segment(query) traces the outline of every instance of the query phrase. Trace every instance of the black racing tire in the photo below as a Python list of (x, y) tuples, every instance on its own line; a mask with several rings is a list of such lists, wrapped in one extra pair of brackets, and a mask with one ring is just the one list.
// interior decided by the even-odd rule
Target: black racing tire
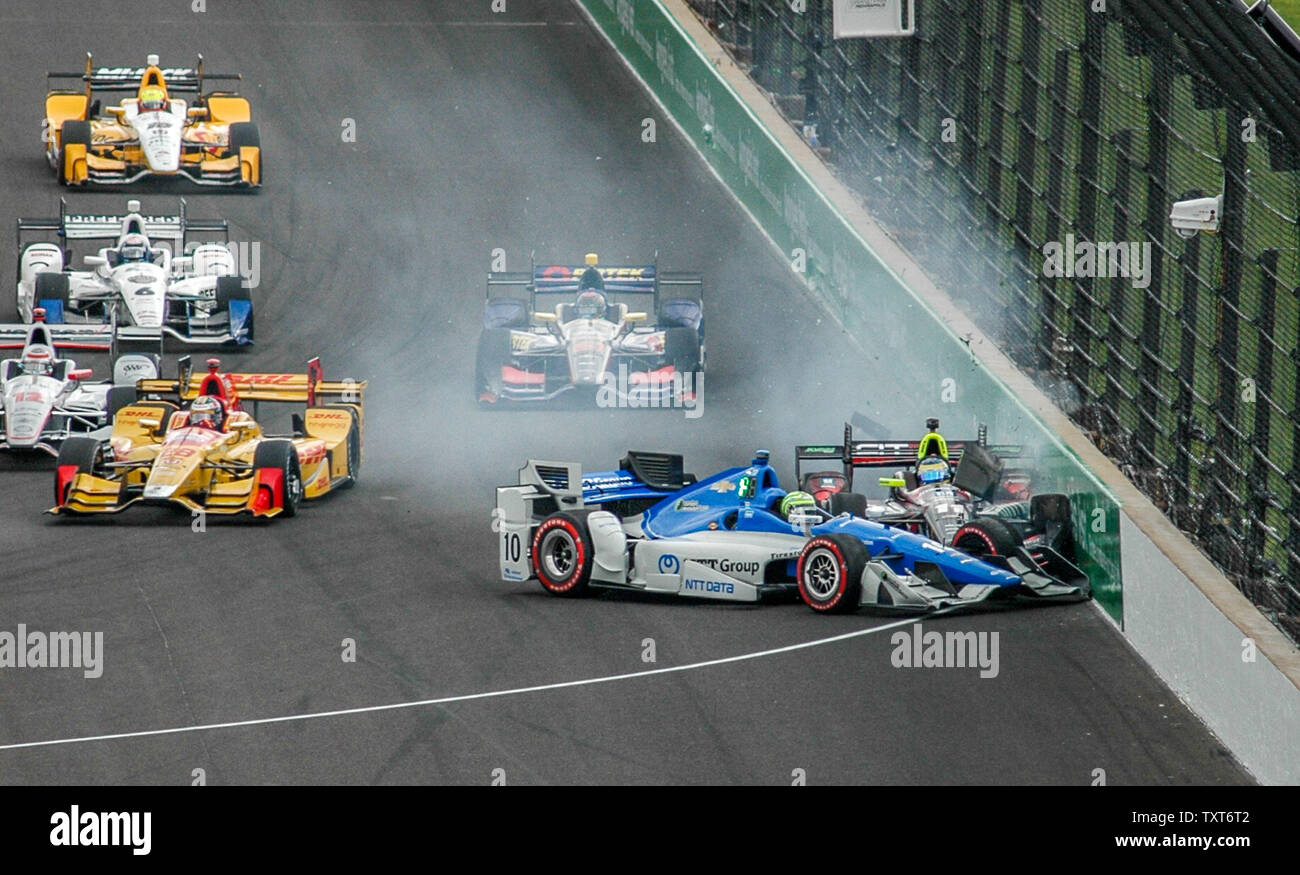
[(990, 516), (980, 516), (961, 526), (954, 535), (952, 545), (956, 549), (978, 558), (991, 555), (1009, 556), (1015, 553), (1022, 544), (1022, 540), (1008, 523), (999, 518)]
[[(251, 305), (251, 290), (245, 287), (243, 278), (239, 276), (218, 276), (215, 297), (217, 311), (228, 311), (232, 300), (248, 301)], [(247, 321), (248, 335), (250, 340), (255, 339), (254, 312), (250, 309)]]
[(65, 439), (60, 447), (55, 470), (55, 505), (60, 506), (65, 505), (67, 488), (72, 484), (70, 479), (65, 486), (61, 475), (67, 466), (75, 466), (77, 474), (95, 474), (100, 470), (103, 460), (103, 443), (93, 438), (82, 436), (73, 436)]
[(853, 536), (840, 533), (812, 537), (804, 547), (798, 559), (797, 576), (799, 595), (810, 608), (819, 613), (845, 613), (857, 610), (861, 591), (861, 579), (870, 555), (864, 544)]
[(852, 492), (841, 492), (832, 494), (829, 501), (829, 510), (832, 515), (837, 515), (847, 512), (856, 517), (866, 518), (868, 505), (866, 495)]
[(511, 343), (510, 328), (493, 328), (484, 330), (479, 338), (476, 361), (476, 381), (475, 392), (476, 396), (486, 391), (490, 391), (492, 380), (491, 374), (499, 373), (501, 366), (511, 359)]
[(118, 412), (125, 407), (135, 403), (138, 399), (138, 391), (136, 386), (113, 386), (109, 389), (106, 400), (107, 421), (111, 424)]
[[(251, 122), (231, 123), (229, 128), (227, 154), (229, 156), (238, 156), (240, 148), (244, 146), (260, 147), (260, 137), (257, 125)], [(258, 163), (258, 181), (254, 189), (261, 187), (264, 183), (266, 174), (264, 152), (260, 152)]]
[(92, 139), (91, 123), (85, 120), (67, 120), (62, 123), (60, 130), (60, 144), (58, 168), (58, 174), (60, 183), (68, 186), (68, 174), (65, 157), (66, 146), (70, 144), (84, 145), (89, 155)]
[(330, 409), (344, 411), (350, 415), (352, 424), (347, 441), (348, 480), (338, 488), (342, 489), (350, 488), (358, 482), (362, 464), (362, 455), (360, 425), (360, 418), (355, 408), (349, 405), (339, 404), (335, 405), (325, 405)]
[(303, 495), (303, 486), (296, 448), (290, 439), (272, 439), (264, 441), (257, 446), (253, 462), (254, 471), (266, 469), (279, 471), (281, 475), (282, 493), (280, 497), (281, 515), (285, 517), (295, 516)]
[(229, 143), (228, 150), (236, 155), (241, 147), (247, 146), (260, 148), (260, 137), (257, 125), (251, 122), (240, 122), (229, 125)]
[(542, 586), (547, 592), (560, 597), (577, 597), (586, 594), (594, 562), (594, 549), (587, 523), (588, 511), (555, 513), (543, 520), (534, 533), (532, 540), (531, 557), (534, 572)]
[[(530, 326), (529, 306), (528, 301), (524, 299), (503, 297), (491, 299), (485, 309), (484, 320), (484, 329), (509, 328), (526, 329)], [(493, 314), (494, 318), (489, 319), (489, 314)], [(502, 317), (502, 312), (510, 314)]]
[(692, 328), (674, 327), (667, 329), (665, 334), (664, 357), (666, 363), (672, 365), (679, 373), (690, 374), (700, 370), (700, 346), (698, 333)]
[(43, 300), (58, 299), (63, 305), (65, 316), (70, 304), (70, 284), (69, 275), (62, 273), (45, 272), (37, 274), (36, 278), (34, 307), (40, 307)]

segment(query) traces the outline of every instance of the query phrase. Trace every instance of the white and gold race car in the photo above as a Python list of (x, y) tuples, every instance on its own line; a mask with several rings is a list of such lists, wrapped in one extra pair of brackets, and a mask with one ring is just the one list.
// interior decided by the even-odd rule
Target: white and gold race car
[[(89, 184), (124, 185), (148, 177), (181, 176), (201, 185), (259, 187), (263, 180), (259, 133), (251, 118), (250, 102), (235, 92), (222, 91), (203, 92), (204, 80), (239, 80), (238, 74), (204, 74), (201, 54), (196, 68), (160, 68), (158, 55), (148, 55), (145, 67), (92, 67), (92, 57), (87, 53), (85, 73), (48, 72), (47, 79), (82, 79), (85, 90), (52, 89), (47, 93), (42, 135), (47, 158), (60, 183), (74, 187)], [(100, 95), (126, 95), (115, 105), (101, 106)], [(181, 99), (180, 94), (196, 94), (192, 102)]]

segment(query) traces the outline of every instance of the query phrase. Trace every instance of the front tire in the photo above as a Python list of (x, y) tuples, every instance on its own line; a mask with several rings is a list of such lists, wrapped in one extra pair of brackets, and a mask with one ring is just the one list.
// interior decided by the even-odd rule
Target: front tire
[(860, 597), (862, 576), (870, 555), (861, 541), (850, 535), (837, 533), (813, 537), (804, 547), (798, 560), (797, 573), (798, 589), (801, 597), (810, 608), (821, 613), (845, 613), (857, 609)]
[(249, 122), (231, 123), (229, 130), (227, 155), (239, 156), (241, 147), (246, 146), (259, 148), (258, 163), (258, 178), (253, 187), (259, 187), (265, 183), (265, 164), (260, 148), (260, 135), (256, 124)]
[(55, 504), (60, 507), (66, 504), (67, 494), (77, 474), (96, 474), (103, 461), (103, 446), (101, 442), (93, 438), (81, 436), (73, 436), (65, 439), (60, 448), (56, 463)]
[(280, 476), (279, 496), (275, 497), (285, 517), (294, 517), (303, 496), (303, 487), (296, 448), (291, 440), (285, 439), (264, 440), (256, 449), (253, 462), (255, 471), (269, 470), (279, 472)]
[(60, 130), (60, 145), (58, 166), (59, 180), (62, 185), (69, 186), (71, 174), (66, 159), (67, 146), (71, 144), (85, 146), (87, 155), (90, 154), (92, 139), (91, 125), (89, 121), (81, 120), (67, 120), (62, 123)]
[(483, 331), (479, 340), (476, 357), (476, 381), (475, 392), (480, 401), (485, 393), (492, 394), (493, 379), (499, 379), (502, 367), (511, 358), (511, 331), (507, 328), (490, 328)]
[(531, 555), (534, 572), (545, 591), (557, 596), (572, 597), (584, 595), (587, 591), (594, 560), (594, 549), (587, 525), (588, 512), (562, 512), (551, 515), (540, 524), (533, 536)]
[(965, 524), (954, 534), (952, 547), (977, 558), (991, 555), (1006, 556), (1014, 554), (1023, 541), (1006, 522), (996, 517), (981, 516)]

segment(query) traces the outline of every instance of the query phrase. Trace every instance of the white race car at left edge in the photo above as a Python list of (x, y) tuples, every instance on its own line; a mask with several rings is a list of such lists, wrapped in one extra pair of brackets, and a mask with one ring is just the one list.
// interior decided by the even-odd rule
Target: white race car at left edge
[(63, 441), (73, 435), (108, 437), (115, 411), (134, 400), (135, 380), (158, 376), (158, 360), (150, 354), (128, 354), (115, 358), (112, 380), (91, 382), (92, 370), (79, 368), (73, 359), (59, 357), (57, 350), (66, 349), (113, 352), (115, 325), (55, 326), (44, 323), (44, 310), (36, 308), (32, 325), (0, 325), (0, 349), (21, 349), (20, 357), (0, 359), (0, 450), (41, 451), (56, 456)]

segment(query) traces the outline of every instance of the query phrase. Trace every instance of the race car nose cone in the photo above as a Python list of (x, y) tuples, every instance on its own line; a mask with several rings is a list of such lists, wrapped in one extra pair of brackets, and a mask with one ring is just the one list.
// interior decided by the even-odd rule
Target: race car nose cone
[(166, 499), (171, 498), (177, 487), (177, 484), (150, 484), (145, 487), (143, 497), (147, 499)]

